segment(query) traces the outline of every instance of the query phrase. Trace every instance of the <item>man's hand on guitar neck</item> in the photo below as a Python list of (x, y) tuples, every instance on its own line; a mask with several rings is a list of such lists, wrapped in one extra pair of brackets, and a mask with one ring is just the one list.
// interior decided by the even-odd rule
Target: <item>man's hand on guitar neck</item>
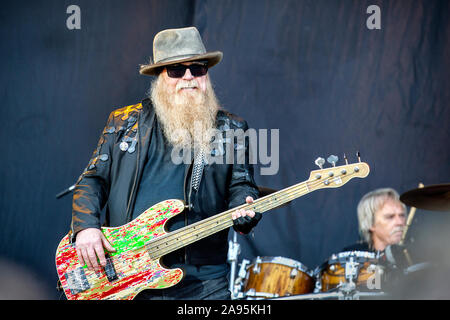
[[(79, 232), (76, 237), (76, 246), (77, 254), (82, 265), (86, 264), (89, 270), (94, 271), (92, 270), (98, 271), (100, 270), (100, 264), (104, 268), (106, 265), (106, 259), (104, 249), (105, 248), (110, 252), (116, 251), (111, 245), (103, 234), (100, 229), (94, 228), (88, 228)], [(98, 262), (100, 262), (99, 266)]]
[[(235, 229), (237, 231), (244, 234), (249, 233), (251, 230), (258, 222), (261, 218), (261, 213), (256, 213), (251, 210), (247, 210), (241, 209), (233, 212), (232, 217)], [(246, 203), (251, 204), (255, 200), (250, 196), (246, 196)], [(252, 219), (255, 218), (257, 219)]]
[[(251, 210), (247, 210), (241, 209), (240, 210), (236, 210), (236, 211), (232, 213), (232, 216), (233, 220), (238, 219), (236, 218), (248, 216), (251, 218), (252, 218), (255, 216), (255, 212)], [(250, 204), (253, 203), (254, 199), (252, 197), (248, 196), (246, 198), (246, 203)]]

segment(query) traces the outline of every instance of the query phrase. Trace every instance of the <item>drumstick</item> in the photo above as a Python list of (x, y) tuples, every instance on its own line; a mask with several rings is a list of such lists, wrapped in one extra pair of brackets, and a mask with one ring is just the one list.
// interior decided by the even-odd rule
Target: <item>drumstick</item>
[(407, 260), (408, 266), (411, 266), (413, 263), (409, 254), (406, 248), (405, 249), (404, 247), (403, 252)]
[[(404, 228), (401, 240), (399, 244), (402, 245), (403, 245), (408, 229), (410, 226), (414, 217), (416, 210), (416, 208), (415, 207), (411, 207), (407, 220), (405, 228)], [(419, 183), (419, 188), (423, 188), (425, 186), (421, 183)]]

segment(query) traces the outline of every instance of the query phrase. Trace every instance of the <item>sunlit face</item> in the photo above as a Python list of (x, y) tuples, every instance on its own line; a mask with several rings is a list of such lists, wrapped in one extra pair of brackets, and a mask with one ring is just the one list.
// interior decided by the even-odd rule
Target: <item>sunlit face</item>
[(401, 203), (391, 199), (388, 199), (382, 207), (375, 213), (373, 226), (370, 229), (372, 237), (373, 245), (376, 250), (384, 250), (386, 246), (399, 243), (402, 237), (403, 230), (406, 222), (406, 218), (404, 208)]
[[(187, 92), (195, 92), (199, 90), (204, 93), (206, 92), (206, 84), (207, 74), (202, 76), (194, 77), (191, 73), (190, 69), (186, 69), (184, 76), (180, 78), (173, 78), (169, 77), (167, 73), (167, 69), (164, 69), (160, 75), (164, 77), (166, 85), (169, 87), (169, 91), (178, 93)], [(190, 65), (196, 62), (187, 62), (185, 63), (180, 63), (183, 65)]]

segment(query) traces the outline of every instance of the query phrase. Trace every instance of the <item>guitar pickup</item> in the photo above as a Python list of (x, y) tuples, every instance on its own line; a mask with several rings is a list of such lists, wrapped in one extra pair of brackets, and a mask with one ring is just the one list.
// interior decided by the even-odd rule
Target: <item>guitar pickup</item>
[(112, 282), (118, 279), (118, 276), (114, 267), (114, 265), (111, 258), (107, 255), (106, 258), (106, 264), (104, 268), (105, 273), (109, 282)]
[(86, 290), (90, 289), (90, 285), (84, 272), (84, 268), (83, 270), (82, 266), (71, 271), (66, 272), (64, 275), (66, 279), (68, 284), (68, 288), (70, 289), (72, 295), (75, 295)]

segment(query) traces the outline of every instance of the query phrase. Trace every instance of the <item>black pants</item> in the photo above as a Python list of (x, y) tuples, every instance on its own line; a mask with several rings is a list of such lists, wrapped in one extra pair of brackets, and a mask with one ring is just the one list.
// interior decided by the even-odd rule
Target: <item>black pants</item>
[(165, 289), (155, 289), (145, 290), (139, 293), (135, 298), (135, 300), (230, 300), (229, 282), (227, 277), (222, 277), (217, 279), (200, 281), (201, 280), (183, 280), (178, 284), (172, 287)]

